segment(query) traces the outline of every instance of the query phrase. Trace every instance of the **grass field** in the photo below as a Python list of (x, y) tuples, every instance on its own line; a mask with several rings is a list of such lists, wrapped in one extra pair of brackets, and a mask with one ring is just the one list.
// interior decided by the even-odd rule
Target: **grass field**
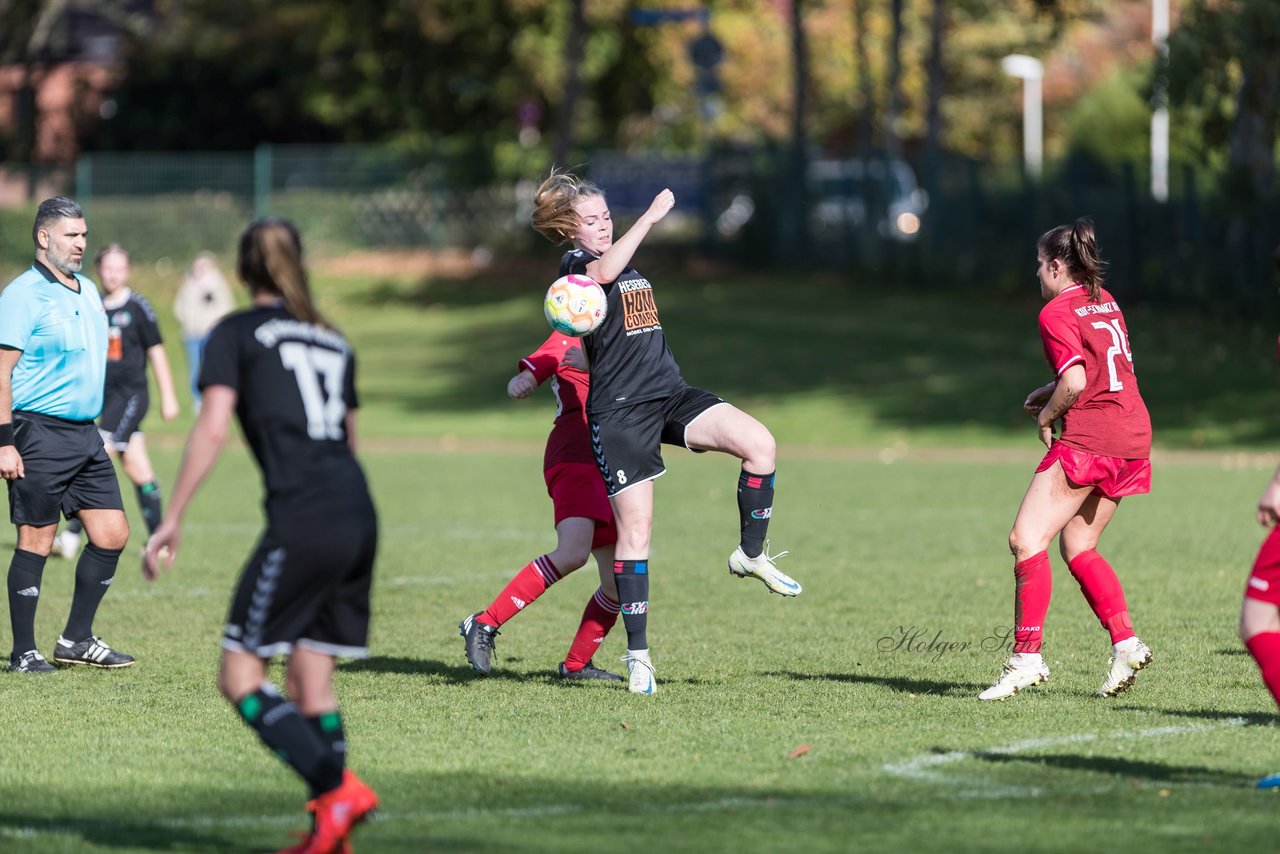
[[(1274, 843), (1276, 801), (1250, 785), (1280, 767), (1274, 707), (1233, 630), (1246, 571), (1261, 538), (1251, 508), (1273, 464), (1264, 444), (1276, 405), (1270, 339), (1258, 328), (1155, 313), (1130, 318), (1133, 344), (1161, 443), (1153, 495), (1126, 501), (1103, 545), (1125, 582), (1137, 629), (1157, 658), (1132, 691), (1109, 702), (1090, 696), (1102, 680), (1110, 646), (1059, 559), (1045, 650), (1053, 681), (999, 705), (976, 701), (1006, 655), (998, 638), (1011, 619), (1012, 581), (1005, 539), (1039, 447), (1016, 407), (1042, 376), (1032, 304), (994, 304), (963, 296), (877, 296), (828, 282), (692, 282), (658, 296), (687, 377), (761, 413), (783, 443), (773, 540), (806, 593), (785, 601), (724, 570), (736, 527), (733, 461), (669, 451), (669, 474), (658, 482), (650, 636), (661, 689), (655, 698), (633, 697), (615, 687), (562, 685), (552, 675), (593, 586), (590, 569), (568, 578), (503, 629), (492, 679), (471, 675), (454, 624), (484, 606), (517, 568), (553, 545), (538, 444), (550, 422), (549, 401), (512, 405), (501, 392), (516, 359), (541, 339), (537, 302), (507, 281), (321, 280), (318, 290), (361, 354), (365, 461), (383, 519), (370, 660), (343, 666), (339, 675), (353, 766), (381, 792), (385, 809), (356, 835), (357, 851), (402, 852), (1081, 850), (1112, 841), (1134, 851), (1260, 850)], [(178, 568), (147, 586), (128, 557), (94, 628), (140, 661), (122, 673), (65, 671), (45, 679), (0, 678), (6, 744), (0, 762), (0, 851), (263, 851), (284, 846), (301, 822), (302, 786), (258, 744), (213, 689), (218, 634), (234, 577), (260, 526), (258, 475), (240, 447), (231, 447), (192, 510)], [(71, 567), (50, 559), (36, 636), (51, 647), (70, 603)], [(183, 422), (165, 426), (149, 421), (163, 483), (171, 484)], [(825, 308), (807, 324), (760, 308), (781, 289)], [(625, 647), (620, 625), (596, 661), (612, 667)], [(772, 345), (764, 360), (741, 341), (762, 334)]]

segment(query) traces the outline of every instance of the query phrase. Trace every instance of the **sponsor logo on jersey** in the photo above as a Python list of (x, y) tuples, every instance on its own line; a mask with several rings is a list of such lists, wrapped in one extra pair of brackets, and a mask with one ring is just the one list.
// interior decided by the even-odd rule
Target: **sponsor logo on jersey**
[(1250, 587), (1263, 591), (1269, 590), (1269, 582), (1266, 580), (1255, 576), (1251, 576), (1248, 583)]

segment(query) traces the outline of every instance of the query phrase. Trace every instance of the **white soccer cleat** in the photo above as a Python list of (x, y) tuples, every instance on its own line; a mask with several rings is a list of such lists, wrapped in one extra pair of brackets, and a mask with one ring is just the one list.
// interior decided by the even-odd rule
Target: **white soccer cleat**
[(768, 552), (768, 541), (761, 554), (754, 558), (747, 557), (739, 545), (727, 560), (730, 573), (740, 578), (753, 577), (763, 582), (769, 591), (787, 597), (797, 596), (802, 590), (801, 585), (789, 576), (778, 569), (774, 561), (789, 554), (787, 550), (771, 556)]
[(1136, 679), (1137, 672), (1148, 666), (1153, 661), (1153, 655), (1150, 649), (1135, 636), (1114, 646), (1107, 678), (1098, 691), (1098, 696), (1106, 697), (1115, 696), (1125, 691), (1132, 686)]
[(68, 560), (76, 560), (81, 544), (80, 535), (68, 530), (64, 529), (56, 535), (51, 552), (59, 555)]
[(979, 695), (979, 699), (983, 701), (1002, 700), (1012, 696), (1022, 689), (1042, 683), (1049, 679), (1049, 671), (1039, 654), (1013, 654), (1004, 666), (1000, 675), (994, 684)]
[(656, 693), (656, 686), (655, 671), (650, 659), (649, 649), (642, 650), (630, 650), (620, 659), (626, 663), (629, 675), (628, 691), (632, 693), (651, 695)]

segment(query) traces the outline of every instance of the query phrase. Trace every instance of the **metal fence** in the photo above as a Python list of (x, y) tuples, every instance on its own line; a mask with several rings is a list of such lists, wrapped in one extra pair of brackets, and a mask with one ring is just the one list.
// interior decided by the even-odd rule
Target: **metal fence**
[[(1280, 201), (1271, 198), (1244, 211), (1190, 168), (1176, 173), (1171, 200), (1157, 204), (1144, 192), (1145, 177), (1138, 167), (1108, 171), (1059, 164), (1039, 183), (980, 162), (957, 160), (944, 163), (932, 172), (927, 198), (908, 165), (885, 157), (803, 158), (783, 149), (751, 148), (702, 156), (597, 152), (586, 158), (585, 172), (606, 189), (620, 227), (645, 208), (659, 188), (672, 186), (680, 204), (651, 240), (678, 243), (755, 268), (828, 269), (859, 279), (915, 288), (1026, 289), (1033, 275), (1035, 238), (1047, 228), (1089, 213), (1095, 219), (1113, 290), (1127, 301), (1172, 302), (1230, 312), (1253, 312), (1273, 306), (1275, 291), (1273, 249), (1280, 241)], [(202, 250), (231, 254), (237, 234), (251, 217), (272, 212), (297, 221), (313, 255), (326, 256), (391, 247), (486, 249), (518, 255), (539, 245), (527, 222), (536, 175), (520, 182), (467, 182), (458, 176), (478, 172), (377, 147), (262, 146), (250, 153), (103, 153), (83, 155), (72, 173), (40, 172), (38, 192), (70, 192), (86, 207), (96, 241), (121, 241), (139, 258), (184, 264)], [(1, 211), (0, 256), (29, 255), (25, 234)]]

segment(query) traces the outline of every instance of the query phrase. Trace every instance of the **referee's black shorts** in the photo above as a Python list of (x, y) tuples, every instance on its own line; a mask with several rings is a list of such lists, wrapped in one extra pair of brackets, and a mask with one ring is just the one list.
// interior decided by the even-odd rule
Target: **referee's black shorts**
[(124, 509), (116, 475), (97, 426), (91, 421), (75, 422), (35, 413), (15, 410), (13, 417), (16, 449), (22, 458), (25, 475), (8, 481), (11, 523), (45, 528), (59, 522), (59, 511), (69, 519), (83, 509)]

